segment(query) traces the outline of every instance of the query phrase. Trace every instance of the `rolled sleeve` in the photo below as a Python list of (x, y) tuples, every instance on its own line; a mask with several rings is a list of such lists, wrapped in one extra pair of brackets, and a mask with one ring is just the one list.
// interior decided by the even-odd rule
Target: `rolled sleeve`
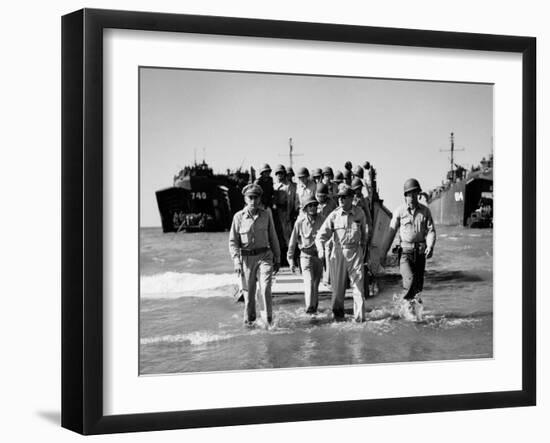
[(229, 237), (229, 252), (233, 261), (241, 261), (240, 252), (241, 246), (240, 241), (240, 237), (238, 232), (238, 228), (240, 223), (240, 218), (238, 214), (236, 214), (233, 219), (230, 230)]

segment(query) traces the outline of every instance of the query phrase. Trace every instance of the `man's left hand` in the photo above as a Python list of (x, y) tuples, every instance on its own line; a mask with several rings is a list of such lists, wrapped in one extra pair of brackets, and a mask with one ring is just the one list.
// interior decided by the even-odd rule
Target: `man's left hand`
[(275, 262), (273, 266), (274, 273), (277, 274), (280, 269), (280, 264), (279, 262)]

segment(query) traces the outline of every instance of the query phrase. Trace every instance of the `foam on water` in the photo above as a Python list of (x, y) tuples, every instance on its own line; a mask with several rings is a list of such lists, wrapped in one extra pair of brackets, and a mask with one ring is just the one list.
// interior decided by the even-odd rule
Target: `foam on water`
[(198, 297), (206, 297), (233, 296), (237, 288), (237, 283), (235, 274), (231, 273), (219, 274), (204, 274), (168, 272), (161, 274), (157, 274), (149, 276), (141, 276), (140, 281), (141, 298), (177, 298), (190, 295)]
[(233, 337), (229, 334), (218, 334), (205, 331), (198, 331), (193, 333), (159, 336), (142, 338), (140, 341), (141, 345), (146, 345), (164, 343), (188, 343), (195, 346), (218, 341), (226, 340)]

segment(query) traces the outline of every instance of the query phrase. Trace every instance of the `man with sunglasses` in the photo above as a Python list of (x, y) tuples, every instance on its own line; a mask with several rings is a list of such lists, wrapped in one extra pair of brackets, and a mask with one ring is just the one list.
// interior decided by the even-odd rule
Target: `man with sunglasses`
[(280, 266), (280, 248), (271, 211), (262, 207), (261, 202), (262, 188), (255, 184), (250, 184), (243, 189), (246, 207), (235, 214), (231, 226), (229, 238), (229, 251), (234, 263), (234, 270), (243, 281), (244, 297), (244, 321), (246, 325), (252, 325), (256, 319), (256, 286), (259, 282), (259, 294), (262, 306), (266, 313), (266, 320), (269, 325), (272, 321), (272, 298), (271, 289), (273, 277), (278, 271)]

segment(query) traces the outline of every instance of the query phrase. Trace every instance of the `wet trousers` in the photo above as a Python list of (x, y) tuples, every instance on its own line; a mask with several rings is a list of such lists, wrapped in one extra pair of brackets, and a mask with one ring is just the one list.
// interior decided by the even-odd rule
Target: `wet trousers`
[(331, 257), (331, 269), (330, 271), (332, 283), (332, 310), (335, 318), (344, 318), (344, 303), (347, 277), (349, 276), (350, 281), (353, 292), (353, 307), (354, 317), (356, 321), (365, 321), (365, 296), (364, 283), (365, 273), (363, 251), (361, 247), (348, 248), (344, 249), (335, 245)]
[(272, 322), (272, 295), (271, 291), (273, 275), (273, 254), (270, 250), (266, 252), (258, 255), (242, 257), (242, 268), (247, 289), (244, 293), (244, 318), (245, 322), (252, 322), (256, 320), (256, 287), (259, 282), (259, 287), (258, 296), (260, 305), (260, 309), (266, 312), (268, 322)]
[(403, 249), (399, 262), (400, 266), (400, 272), (402, 276), (404, 293), (403, 296), (404, 299), (413, 299), (415, 295), (421, 292), (423, 288), (424, 275), (426, 260), (425, 256), (421, 251), (413, 249)]
[(312, 313), (317, 311), (318, 303), (318, 296), (319, 286), (323, 272), (323, 264), (321, 259), (316, 256), (302, 253), (300, 259), (301, 266), (304, 283), (305, 306), (308, 313)]

